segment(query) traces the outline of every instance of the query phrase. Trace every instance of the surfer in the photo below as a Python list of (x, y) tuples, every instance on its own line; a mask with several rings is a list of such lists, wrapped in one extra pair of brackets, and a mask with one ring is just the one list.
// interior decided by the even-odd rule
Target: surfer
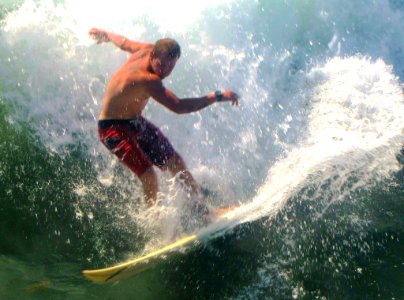
[(98, 121), (98, 131), (101, 142), (127, 166), (135, 173), (142, 183), (144, 198), (147, 204), (152, 205), (156, 203), (158, 188), (157, 176), (154, 166), (167, 170), (174, 176), (178, 175), (187, 189), (193, 194), (199, 196), (201, 195), (201, 188), (187, 168), (183, 158), (178, 154), (169, 141), (157, 127), (141, 115), (150, 98), (151, 98), (175, 113), (180, 114), (196, 112), (217, 102), (230, 102), (234, 105), (238, 105), (239, 96), (232, 91), (228, 90), (212, 92), (205, 96), (197, 98), (179, 98), (170, 90), (163, 85), (162, 80), (172, 72), (181, 53), (180, 47), (175, 40), (167, 38), (158, 40), (154, 45), (130, 40), (120, 35), (100, 29), (94, 28), (89, 31), (89, 35), (99, 44), (102, 43), (111, 42), (124, 51), (131, 53), (130, 57), (112, 77), (107, 87)]

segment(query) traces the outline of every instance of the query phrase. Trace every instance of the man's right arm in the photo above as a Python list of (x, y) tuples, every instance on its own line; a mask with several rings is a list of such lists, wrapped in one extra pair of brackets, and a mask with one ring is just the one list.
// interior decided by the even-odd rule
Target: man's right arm
[(139, 42), (132, 41), (128, 39), (123, 36), (97, 28), (93, 28), (89, 31), (89, 34), (98, 44), (102, 43), (111, 42), (113, 43), (122, 50), (128, 52), (133, 53), (146, 46), (148, 46), (148, 44)]

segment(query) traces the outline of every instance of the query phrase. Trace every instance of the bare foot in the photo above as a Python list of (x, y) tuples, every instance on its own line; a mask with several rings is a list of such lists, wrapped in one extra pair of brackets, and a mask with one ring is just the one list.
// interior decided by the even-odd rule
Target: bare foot
[(237, 208), (237, 205), (234, 204), (229, 207), (216, 209), (214, 210), (212, 210), (211, 214), (214, 215), (219, 216), (224, 214)]

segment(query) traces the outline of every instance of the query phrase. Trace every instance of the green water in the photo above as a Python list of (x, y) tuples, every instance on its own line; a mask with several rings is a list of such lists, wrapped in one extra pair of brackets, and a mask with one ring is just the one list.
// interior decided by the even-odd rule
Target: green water
[[(247, 222), (212, 240), (175, 253), (144, 273), (112, 285), (94, 285), (81, 275), (80, 270), (105, 267), (139, 255), (158, 234), (151, 229), (155, 219), (137, 219), (145, 213), (138, 180), (99, 145), (96, 130), (96, 118), (107, 80), (126, 57), (110, 46), (85, 45), (75, 33), (89, 30), (79, 17), (67, 14), (65, 6), (53, 7), (52, 3), (68, 5), (70, 1), (49, 1), (46, 10), (44, 1), (0, 1), (0, 299), (404, 299), (403, 231), (404, 227), (404, 174), (402, 154), (402, 99), (403, 54), (403, 4), (399, 1), (358, 2), (340, 1), (237, 1), (206, 11), (187, 32), (169, 32), (184, 45), (182, 61), (167, 84), (180, 93), (193, 95), (228, 86), (241, 89), (243, 101), (237, 111), (220, 106), (189, 116), (173, 116), (153, 103), (145, 113), (161, 127), (184, 156), (192, 169), (226, 200), (248, 205), (258, 195), (266, 195), (259, 189), (269, 181), (269, 191), (290, 191), (266, 174), (274, 175), (287, 185), (289, 177), (301, 179), (282, 204), (251, 222)], [(333, 133), (338, 124), (344, 129), (342, 134), (334, 136), (332, 146), (342, 147), (351, 135), (370, 138), (359, 139), (353, 147), (323, 161), (310, 161), (304, 154), (309, 122), (308, 112), (317, 102), (334, 105), (321, 127)], [(111, 15), (110, 29), (124, 28), (141, 40), (151, 40), (165, 33), (157, 21), (146, 17), (126, 20)], [(323, 68), (327, 61), (343, 63), (344, 56), (353, 64), (340, 72), (308, 72), (313, 68)], [(354, 82), (356, 90), (346, 99), (337, 103), (339, 92), (347, 88), (343, 83)], [(7, 19), (11, 12), (18, 12), (23, 3), (35, 3), (42, 11), (23, 6), (22, 18)], [(335, 88), (331, 96), (318, 92), (324, 81)], [(302, 150), (296, 165), (303, 167), (291, 174), (295, 149)], [(269, 172), (285, 160), (287, 168), (275, 174)], [(353, 117), (348, 118), (335, 109), (340, 103)], [(392, 134), (373, 148), (368, 146), (385, 134)], [(309, 142), (321, 144), (327, 136), (320, 134)], [(265, 211), (273, 199), (266, 199), (260, 208)], [(369, 73), (358, 79), (349, 73), (360, 74), (364, 69)], [(348, 74), (340, 80), (332, 81), (339, 73)], [(163, 177), (163, 186), (170, 186), (171, 182)], [(314, 171), (303, 168), (311, 162)], [(141, 26), (147, 27), (143, 33), (136, 33)], [(391, 66), (379, 65), (378, 58)], [(314, 115), (314, 122), (323, 116)], [(95, 9), (88, 18), (99, 12)]]

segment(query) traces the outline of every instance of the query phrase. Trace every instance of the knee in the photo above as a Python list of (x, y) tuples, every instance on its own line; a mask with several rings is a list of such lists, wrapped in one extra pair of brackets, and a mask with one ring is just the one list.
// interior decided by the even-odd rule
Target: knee
[(184, 171), (186, 168), (185, 163), (182, 158), (179, 154), (175, 153), (168, 161), (167, 163), (167, 167), (171, 172), (176, 173), (182, 171)]
[(139, 178), (142, 182), (144, 184), (150, 185), (153, 184), (157, 184), (157, 175), (153, 167), (151, 167), (147, 169)]

